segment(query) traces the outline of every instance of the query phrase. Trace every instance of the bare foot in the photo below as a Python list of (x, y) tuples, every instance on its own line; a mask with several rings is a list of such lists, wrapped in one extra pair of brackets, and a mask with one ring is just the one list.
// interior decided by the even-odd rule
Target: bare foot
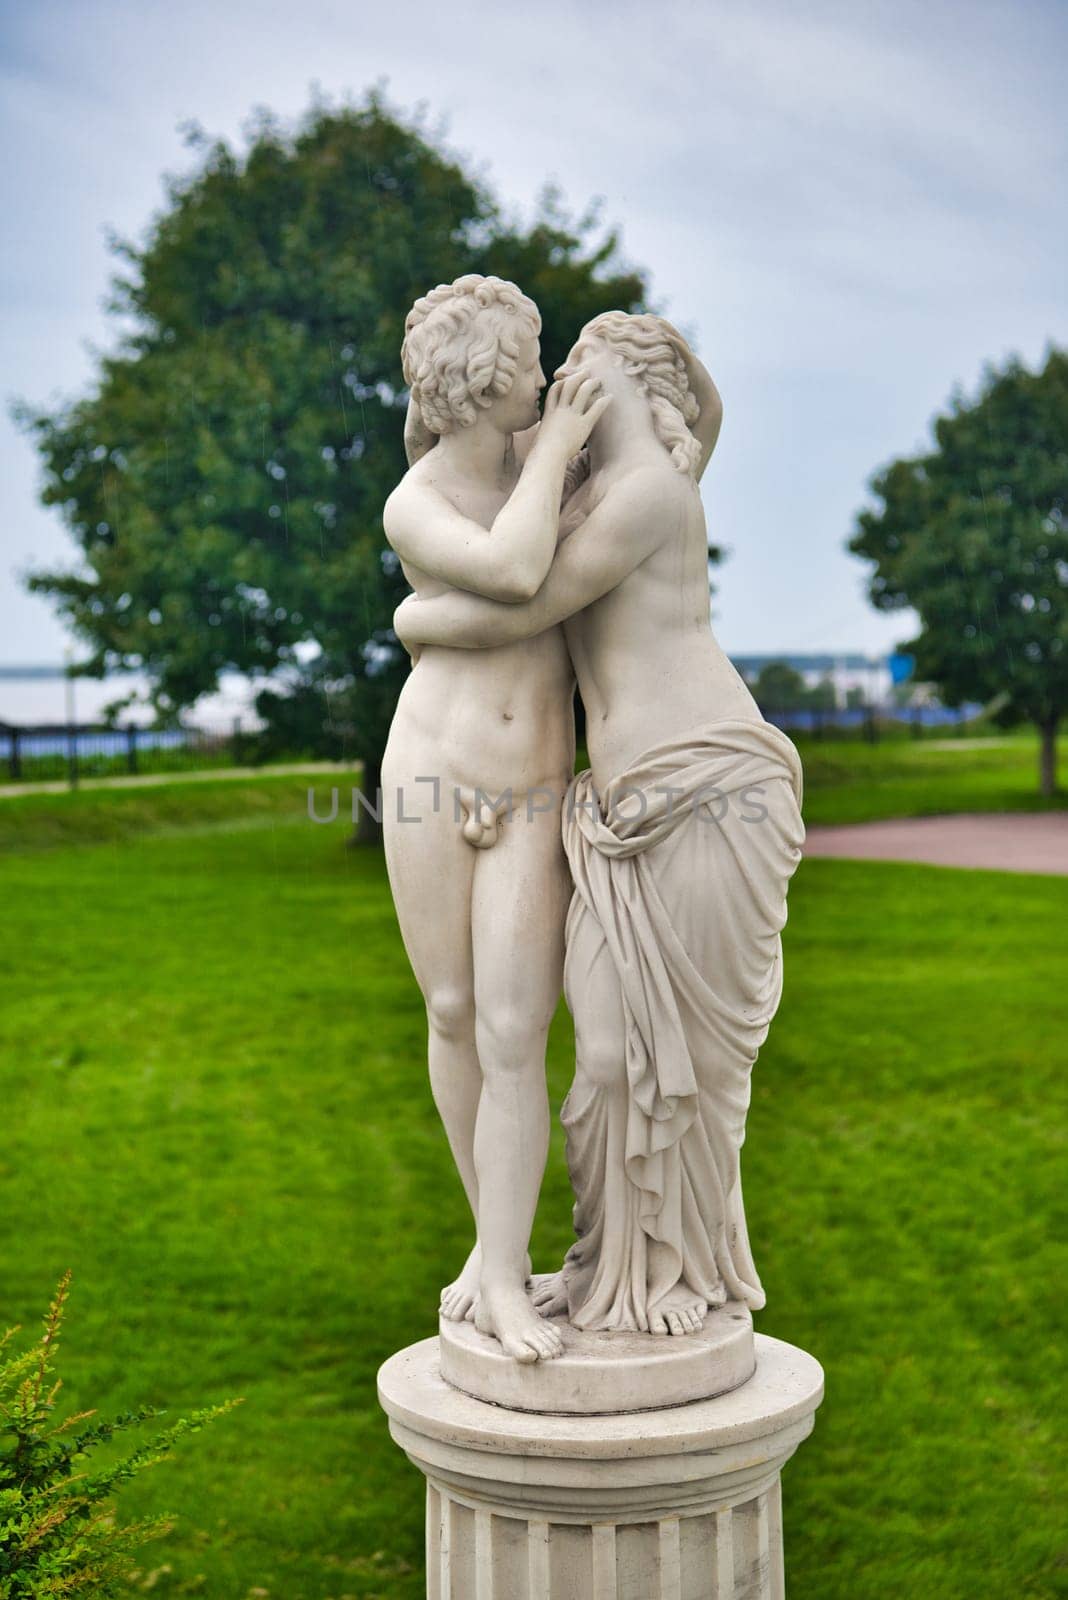
[(481, 1246), (476, 1242), (457, 1278), (442, 1289), (439, 1307), (440, 1315), (448, 1320), (461, 1321), (470, 1316), (477, 1299), (481, 1269)]
[(563, 1343), (560, 1334), (535, 1311), (526, 1293), (520, 1288), (490, 1288), (483, 1286), (474, 1320), (479, 1331), (498, 1339), (506, 1353), (519, 1362), (528, 1364), (541, 1360), (549, 1360), (563, 1352)]
[(569, 1304), (563, 1268), (555, 1273), (544, 1275), (534, 1285), (531, 1295), (532, 1302), (542, 1317), (550, 1318), (567, 1312)]
[[(478, 1301), (481, 1270), (481, 1249), (477, 1241), (457, 1278), (442, 1289), (439, 1305), (439, 1312), (442, 1317), (452, 1321), (474, 1320)], [(532, 1268), (529, 1255), (526, 1259), (526, 1273), (528, 1277)]]
[(685, 1281), (681, 1281), (658, 1302), (656, 1309), (650, 1318), (650, 1331), (655, 1334), (685, 1335), (700, 1332), (708, 1307), (706, 1300), (691, 1290)]

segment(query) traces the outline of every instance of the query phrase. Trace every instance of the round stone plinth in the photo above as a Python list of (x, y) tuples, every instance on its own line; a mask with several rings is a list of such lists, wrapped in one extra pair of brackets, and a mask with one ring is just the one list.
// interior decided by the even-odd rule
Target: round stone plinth
[(487, 1404), (458, 1391), (441, 1377), (438, 1339), (426, 1340), (394, 1355), (379, 1371), (379, 1394), (394, 1439), (427, 1478), (427, 1600), (783, 1600), (780, 1470), (810, 1431), (823, 1390), (822, 1368), (809, 1354), (779, 1341), (756, 1335), (756, 1371), (747, 1383), (714, 1399), (629, 1415), (535, 1415)]
[(744, 1304), (732, 1302), (707, 1314), (701, 1332), (677, 1337), (634, 1332), (585, 1332), (571, 1326), (564, 1318), (552, 1319), (564, 1342), (563, 1354), (548, 1362), (518, 1363), (506, 1355), (497, 1340), (479, 1333), (472, 1323), (440, 1320), (440, 1373), (447, 1382), (471, 1397), (513, 1410), (570, 1415), (629, 1413), (675, 1406), (720, 1395), (739, 1387), (752, 1377), (756, 1365), (752, 1316)]

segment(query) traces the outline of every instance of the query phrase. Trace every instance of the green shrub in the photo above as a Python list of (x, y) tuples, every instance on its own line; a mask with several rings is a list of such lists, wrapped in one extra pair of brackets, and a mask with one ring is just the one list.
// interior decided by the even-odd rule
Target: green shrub
[(96, 1411), (79, 1412), (53, 1422), (61, 1381), (51, 1378), (70, 1282), (69, 1271), (59, 1284), (38, 1342), (21, 1354), (11, 1353), (16, 1327), (0, 1338), (0, 1600), (48, 1600), (69, 1595), (115, 1597), (127, 1592), (134, 1550), (165, 1533), (172, 1524), (165, 1518), (118, 1524), (111, 1501), (119, 1484), (162, 1459), (181, 1436), (196, 1431), (240, 1402), (201, 1410), (156, 1434), (151, 1440), (95, 1472), (87, 1470), (90, 1456), (121, 1433), (141, 1426), (161, 1414), (150, 1408), (119, 1415), (109, 1422), (93, 1421)]

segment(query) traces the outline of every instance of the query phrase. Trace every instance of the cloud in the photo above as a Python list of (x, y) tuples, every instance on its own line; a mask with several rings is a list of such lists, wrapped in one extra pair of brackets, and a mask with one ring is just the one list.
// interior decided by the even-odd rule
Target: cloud
[[(310, 0), (300, 10), (188, 0), (179, 14), (159, 0), (44, 1), (7, 12), (2, 135), (9, 151), (4, 215), (18, 218), (3, 271), (9, 387), (37, 398), (79, 388), (91, 370), (83, 340), (108, 336), (99, 307), (110, 272), (103, 225), (137, 236), (163, 200), (161, 173), (189, 165), (177, 128), (189, 116), (233, 139), (256, 103), (293, 117), (307, 105), (311, 83), (336, 96), (387, 78), (393, 100), (447, 120), (449, 143), (479, 165), (504, 199), (526, 208), (550, 176), (576, 205), (602, 194), (607, 219), (622, 222), (625, 253), (652, 271), (655, 294), (697, 339), (727, 398), (726, 428), (705, 491), (714, 535), (735, 549), (716, 598), (720, 635), (732, 649), (881, 646), (909, 628), (866, 607), (861, 569), (842, 549), (868, 476), (886, 458), (921, 442), (928, 419), (957, 383), (974, 384), (984, 360), (1016, 349), (1037, 360), (1048, 337), (1066, 339), (1065, 230), (1068, 150), (1058, 75), (1068, 41), (1068, 12), (1060, 5), (824, 3), (607, 4), (546, 0), (536, 8), (422, 1), (399, 7)], [(34, 505), (29, 446), (9, 434), (0, 444), (15, 519), (6, 536), (12, 562), (69, 551), (55, 518)], [(61, 635), (41, 602), (21, 596), (10, 579), (0, 596), (7, 658), (56, 656)]]

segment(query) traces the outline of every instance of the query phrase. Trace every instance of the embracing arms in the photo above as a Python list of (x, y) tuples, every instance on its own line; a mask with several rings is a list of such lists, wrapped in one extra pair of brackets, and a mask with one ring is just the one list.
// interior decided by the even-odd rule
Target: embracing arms
[(547, 578), (533, 598), (525, 604), (502, 604), (470, 594), (449, 593), (426, 600), (408, 597), (394, 613), (394, 630), (410, 653), (427, 644), (463, 648), (490, 648), (540, 634), (610, 591), (642, 563), (675, 528), (664, 515), (663, 475), (635, 472), (615, 485), (579, 528), (560, 545)]
[[(545, 416), (513, 492), (489, 529), (462, 514), (434, 485), (432, 472), (425, 478), (407, 476), (386, 502), (383, 518), (387, 538), (402, 561), (450, 585), (507, 602), (522, 602), (534, 595), (548, 572), (556, 546), (561, 495), (568, 461), (583, 445), (608, 403), (595, 382), (579, 374), (553, 387), (546, 401)], [(420, 446), (414, 427), (406, 430), (406, 445)]]

